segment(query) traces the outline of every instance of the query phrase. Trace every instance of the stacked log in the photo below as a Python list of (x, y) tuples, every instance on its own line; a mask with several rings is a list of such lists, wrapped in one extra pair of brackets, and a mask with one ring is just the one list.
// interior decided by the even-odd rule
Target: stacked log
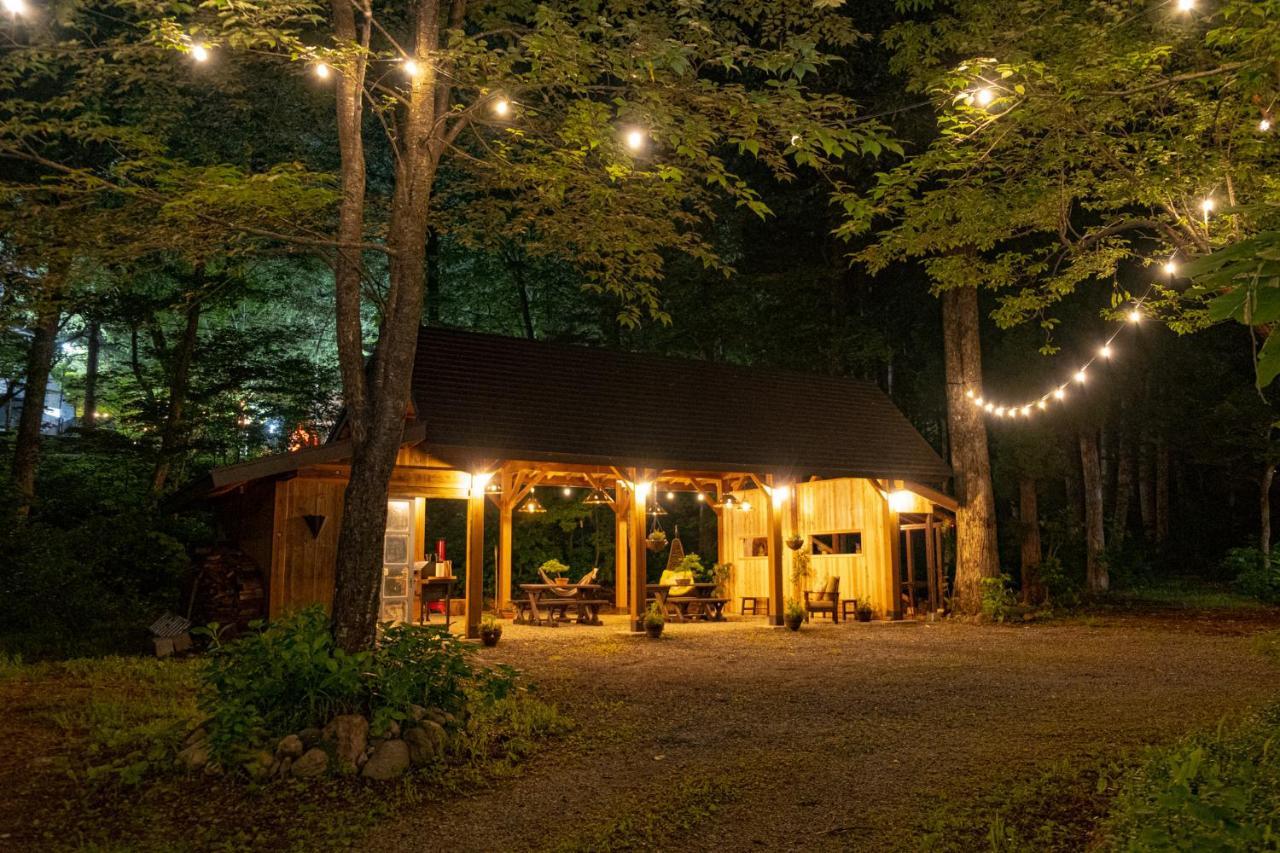
[(223, 544), (209, 548), (200, 549), (197, 553), (196, 587), (193, 599), (192, 620), (197, 626), (215, 622), (225, 627), (226, 636), (234, 636), (246, 630), (251, 622), (266, 618), (266, 596), (262, 573), (254, 561), (234, 546)]

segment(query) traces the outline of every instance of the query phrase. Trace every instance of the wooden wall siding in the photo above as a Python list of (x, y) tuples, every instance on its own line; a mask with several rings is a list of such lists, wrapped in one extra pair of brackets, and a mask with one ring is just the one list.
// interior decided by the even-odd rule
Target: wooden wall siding
[[(895, 602), (889, 527), (890, 516), (885, 499), (869, 480), (842, 478), (801, 483), (794, 487), (795, 512), (788, 507), (781, 510), (784, 541), (798, 531), (801, 536), (840, 532), (860, 532), (863, 553), (855, 555), (815, 555), (811, 557), (811, 574), (804, 588), (816, 590), (831, 576), (839, 576), (841, 598), (867, 599), (878, 616), (893, 615)], [(731, 511), (720, 514), (735, 571), (729, 582), (731, 608), (739, 608), (742, 596), (765, 596), (769, 595), (766, 557), (752, 557), (746, 549), (752, 539), (766, 536), (765, 496), (758, 489), (734, 493), (739, 500), (748, 500), (752, 506), (751, 512)], [(790, 583), (794, 552), (784, 546), (784, 581), (791, 597), (802, 598), (802, 589)]]
[[(317, 603), (327, 610), (331, 604), (334, 587), (337, 539), (340, 527), (345, 484), (339, 481), (298, 477), (276, 483), (276, 520), (269, 611), (272, 618)], [(325, 515), (326, 521), (318, 536), (314, 538), (302, 516), (309, 514)]]

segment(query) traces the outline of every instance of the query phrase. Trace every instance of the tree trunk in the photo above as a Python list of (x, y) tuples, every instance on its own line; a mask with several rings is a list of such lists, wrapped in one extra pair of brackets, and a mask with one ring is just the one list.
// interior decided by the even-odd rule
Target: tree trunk
[(1039, 605), (1045, 601), (1045, 589), (1041, 579), (1039, 569), (1042, 557), (1038, 509), (1037, 481), (1033, 477), (1023, 476), (1019, 482), (1019, 514), (1021, 553), (1021, 589), (1023, 602), (1030, 605)]
[(1144, 438), (1139, 448), (1138, 465), (1138, 482), (1139, 504), (1144, 534), (1146, 541), (1153, 544), (1156, 540), (1156, 522), (1154, 469), (1153, 450), (1151, 442)]
[(97, 387), (99, 371), (101, 330), (98, 319), (89, 319), (87, 326), (87, 358), (84, 391), (84, 400), (81, 421), (81, 428), (87, 430), (96, 428), (97, 412)]
[(945, 291), (942, 295), (942, 311), (947, 380), (948, 431), (958, 504), (955, 584), (953, 592), (953, 608), (959, 613), (976, 613), (981, 611), (981, 579), (999, 576), (994, 499), (984, 414), (968, 397), (967, 391), (981, 396), (982, 386), (978, 299), (977, 288), (963, 287)]
[(15, 443), (12, 477), (18, 499), (17, 514), (21, 519), (27, 517), (35, 497), (35, 479), (39, 458), (41, 433), (48, 381), (52, 368), (60, 311), (58, 303), (52, 299), (38, 309), (26, 362), (23, 403)]
[(1276, 463), (1268, 463), (1264, 468), (1260, 484), (1260, 537), (1259, 541), (1262, 552), (1269, 555), (1271, 546), (1271, 514), (1270, 493), (1274, 478), (1276, 467)]
[[(355, 310), (338, 302), (339, 339), (348, 341), (340, 349), (344, 392), (358, 391), (348, 399), (348, 418), (352, 429), (353, 455), (338, 541), (332, 623), (336, 643), (350, 652), (371, 647), (376, 639), (383, 546), (389, 484), (403, 433), (424, 298), (425, 252), (431, 199), (438, 160), (445, 144), (435, 117), (448, 109), (448, 84), (437, 87), (437, 69), (432, 62), (422, 61), (420, 73), (413, 77), (396, 141), (399, 148), (387, 235), (389, 283), (382, 320), (366, 386), (362, 366), (351, 358), (360, 345), (358, 272), (349, 296), (355, 300)], [(340, 235), (340, 242), (355, 241), (363, 223), (363, 147), (350, 137), (359, 134), (358, 108), (364, 68), (359, 68), (360, 80), (338, 103), (344, 194), (339, 224), (354, 220), (352, 232)], [(436, 52), (441, 25), (439, 0), (420, 0), (413, 9), (413, 56), (426, 57)], [(335, 31), (341, 41), (354, 41), (355, 28), (351, 4), (343, 0), (333, 0)], [(461, 26), (464, 4), (456, 2), (448, 26)], [(361, 38), (368, 39), (367, 22)], [(358, 182), (349, 172), (359, 170)]]
[(531, 311), (530, 297), (519, 258), (508, 255), (507, 262), (517, 293), (520, 308), (524, 334), (527, 340), (535, 340), (535, 331)]
[(1116, 456), (1116, 485), (1111, 530), (1112, 542), (1117, 546), (1122, 545), (1127, 535), (1128, 522), (1132, 501), (1136, 466), (1133, 443), (1127, 430), (1122, 427)]
[(190, 370), (198, 339), (201, 304), (199, 296), (193, 296), (188, 299), (183, 333), (171, 356), (167, 408), (161, 431), (161, 444), (157, 461), (153, 474), (152, 494), (160, 494), (166, 487), (174, 458), (181, 452), (186, 442), (185, 410), (190, 384)]
[(1165, 439), (1161, 438), (1156, 441), (1155, 452), (1155, 516), (1156, 522), (1155, 541), (1161, 545), (1167, 540), (1169, 533), (1169, 497), (1170, 461), (1168, 448)]
[(1105, 559), (1105, 517), (1103, 501), (1103, 489), (1097, 432), (1092, 429), (1082, 429), (1079, 434), (1079, 442), (1083, 484), (1086, 555), (1086, 588), (1092, 592), (1103, 592), (1109, 588), (1109, 580)]

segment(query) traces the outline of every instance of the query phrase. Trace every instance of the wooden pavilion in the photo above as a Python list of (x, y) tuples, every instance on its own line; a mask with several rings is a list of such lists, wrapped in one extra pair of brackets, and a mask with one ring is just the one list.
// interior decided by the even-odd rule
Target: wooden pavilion
[[(839, 575), (842, 595), (868, 601), (881, 619), (903, 615), (903, 589), (938, 608), (942, 593), (941, 532), (956, 504), (940, 490), (951, 470), (878, 388), (869, 382), (545, 343), (431, 327), (421, 332), (402, 447), (391, 482), (382, 598), (384, 619), (410, 619), (416, 610), (413, 565), (423, 559), (427, 499), (467, 500), (466, 633), (477, 635), (483, 606), (484, 509), (491, 504), (499, 515), (497, 590), (501, 603), (512, 601), (513, 515), (537, 486), (569, 486), (607, 495), (616, 518), (616, 602), (638, 626), (646, 595), (646, 511), (663, 491), (695, 492), (718, 516), (718, 560), (735, 566), (727, 584), (733, 603), (745, 596), (768, 596), (771, 621), (781, 625), (783, 599), (794, 595), (788, 546), (812, 553), (813, 583)], [(215, 469), (198, 488), (213, 500), (224, 533), (264, 570), (270, 616), (332, 598), (337, 538), (351, 444), (340, 421), (327, 445)], [(912, 545), (923, 535), (923, 554)]]

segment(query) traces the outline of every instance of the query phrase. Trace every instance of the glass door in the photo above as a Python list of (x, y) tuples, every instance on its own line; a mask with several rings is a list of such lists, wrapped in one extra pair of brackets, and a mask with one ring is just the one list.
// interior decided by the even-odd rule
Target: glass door
[(384, 541), (384, 555), (380, 605), (380, 621), (389, 621), (398, 623), (411, 621), (412, 590), (413, 539), (413, 500), (390, 500), (388, 504), (387, 520)]

